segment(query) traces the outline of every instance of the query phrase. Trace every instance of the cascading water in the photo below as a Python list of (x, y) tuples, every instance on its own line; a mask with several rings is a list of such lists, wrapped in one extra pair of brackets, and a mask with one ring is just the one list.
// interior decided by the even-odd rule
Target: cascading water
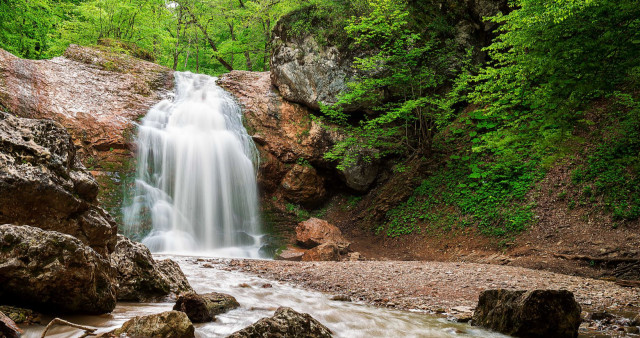
[(151, 230), (142, 241), (152, 252), (213, 252), (219, 256), (233, 256), (256, 257), (259, 251), (260, 224), (258, 208), (255, 170), (258, 159), (255, 145), (243, 126), (240, 108), (226, 92), (215, 84), (216, 79), (205, 75), (186, 73), (175, 73), (176, 88), (174, 100), (163, 100), (150, 109), (139, 127), (137, 142), (138, 152), (135, 188), (130, 205), (124, 208), (124, 221), (130, 237)]

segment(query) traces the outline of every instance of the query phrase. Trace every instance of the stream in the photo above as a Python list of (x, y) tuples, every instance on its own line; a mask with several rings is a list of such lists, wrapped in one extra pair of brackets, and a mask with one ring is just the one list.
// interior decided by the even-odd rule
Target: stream
[[(197, 337), (224, 337), (251, 324), (264, 317), (271, 317), (278, 306), (290, 307), (297, 311), (308, 313), (332, 330), (335, 337), (503, 337), (506, 336), (464, 324), (456, 323), (429, 314), (375, 307), (356, 302), (344, 302), (330, 300), (331, 295), (313, 291), (309, 291), (284, 283), (273, 281), (236, 271), (225, 271), (216, 266), (200, 261), (194, 256), (161, 255), (155, 254), (154, 258), (159, 259), (170, 258), (178, 262), (193, 288), (199, 293), (216, 292), (226, 293), (235, 297), (241, 305), (239, 308), (217, 316), (215, 322), (194, 324)], [(121, 326), (125, 321), (135, 316), (147, 315), (171, 310), (174, 303), (124, 303), (119, 303), (113, 313), (95, 316), (62, 316), (62, 318), (75, 323), (99, 328), (98, 333), (109, 331)], [(83, 332), (69, 327), (57, 326), (49, 331), (47, 337), (81, 337)], [(43, 316), (43, 325), (34, 325), (26, 327), (24, 337), (40, 337), (45, 325), (52, 317)], [(262, 288), (269, 283), (272, 287)], [(240, 287), (246, 283), (249, 287)]]

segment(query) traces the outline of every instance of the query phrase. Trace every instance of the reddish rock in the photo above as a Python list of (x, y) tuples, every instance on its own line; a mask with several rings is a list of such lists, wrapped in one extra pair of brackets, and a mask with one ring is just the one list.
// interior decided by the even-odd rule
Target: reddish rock
[(326, 243), (335, 243), (341, 253), (347, 253), (350, 243), (343, 237), (341, 232), (338, 228), (324, 220), (316, 218), (311, 218), (306, 221), (300, 222), (296, 228), (296, 239), (298, 243), (304, 247), (311, 248)]
[(326, 195), (326, 191), (324, 187), (324, 179), (318, 175), (315, 169), (312, 166), (295, 164), (282, 180), (281, 185), (284, 197), (289, 201), (299, 204), (308, 205), (316, 205), (320, 203)]
[(302, 261), (339, 261), (340, 257), (338, 246), (332, 242), (328, 242), (330, 243), (325, 243), (313, 248), (308, 250), (304, 253), (302, 257)]
[[(307, 195), (314, 195), (313, 199), (324, 196), (324, 188), (315, 170), (303, 170), (296, 168), (292, 172), (288, 166), (296, 167), (301, 159), (309, 164), (303, 167), (331, 167), (330, 163), (324, 159), (324, 155), (341, 136), (337, 132), (325, 127), (322, 123), (311, 118), (311, 111), (304, 106), (284, 100), (277, 90), (272, 86), (269, 72), (233, 71), (221, 76), (217, 83), (232, 94), (243, 108), (244, 120), (248, 131), (252, 136), (261, 154), (261, 161), (258, 173), (258, 182), (262, 190), (267, 193), (286, 192), (291, 201), (304, 200)], [(292, 182), (300, 175), (315, 178), (299, 181), (302, 186)], [(288, 174), (285, 184), (281, 184)]]

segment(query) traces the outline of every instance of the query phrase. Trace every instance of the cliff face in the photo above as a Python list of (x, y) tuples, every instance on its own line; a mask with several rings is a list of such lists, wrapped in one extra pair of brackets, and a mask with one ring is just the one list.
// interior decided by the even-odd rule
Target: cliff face
[(54, 120), (63, 125), (71, 134), (74, 146), (78, 147), (77, 156), (97, 178), (101, 187), (99, 199), (106, 208), (116, 209), (123, 192), (118, 187), (121, 180), (121, 174), (127, 170), (132, 147), (131, 143), (135, 130), (135, 123), (144, 116), (149, 107), (164, 97), (173, 86), (173, 74), (170, 69), (122, 54), (111, 52), (105, 47), (83, 47), (71, 45), (62, 57), (57, 57), (50, 60), (27, 60), (16, 57), (0, 49), (0, 108), (21, 117)]

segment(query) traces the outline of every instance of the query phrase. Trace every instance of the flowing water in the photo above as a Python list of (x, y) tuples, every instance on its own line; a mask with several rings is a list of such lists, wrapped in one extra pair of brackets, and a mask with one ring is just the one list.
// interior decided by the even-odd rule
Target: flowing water
[(258, 157), (255, 145), (243, 126), (241, 110), (228, 93), (216, 85), (214, 78), (205, 75), (175, 72), (175, 97), (158, 103), (150, 109), (140, 125), (136, 142), (138, 152), (135, 188), (130, 204), (123, 209), (125, 227), (128, 237), (135, 237), (142, 233), (147, 233), (142, 242), (153, 252), (206, 252), (218, 256), (258, 257), (260, 242), (260, 222), (257, 204), (256, 171)]
[[(332, 330), (335, 337), (357, 338), (363, 337), (505, 337), (505, 336), (467, 325), (451, 322), (445, 319), (422, 313), (380, 308), (356, 303), (332, 301), (327, 294), (304, 290), (288, 284), (271, 281), (240, 272), (222, 270), (215, 264), (206, 264), (206, 260), (197, 261), (196, 257), (180, 256), (162, 256), (155, 255), (156, 259), (170, 258), (178, 262), (195, 291), (199, 293), (214, 292), (223, 292), (236, 297), (241, 307), (217, 316), (217, 321), (209, 323), (195, 324), (197, 337), (225, 337), (229, 334), (245, 327), (264, 317), (272, 316), (276, 308), (280, 306), (290, 307), (297, 311), (308, 313)], [(63, 318), (75, 323), (99, 327), (99, 332), (107, 332), (120, 326), (127, 320), (135, 316), (154, 314), (172, 309), (173, 303), (119, 303), (115, 310), (110, 314), (98, 316), (67, 316)], [(80, 337), (83, 332), (67, 327), (57, 327), (51, 332), (51, 338), (70, 337)], [(44, 327), (40, 325), (26, 327), (25, 337), (39, 337)], [(272, 288), (262, 288), (265, 283), (271, 284)], [(239, 287), (244, 283), (251, 287)]]
[[(255, 169), (257, 162), (256, 149), (242, 124), (240, 110), (230, 96), (215, 84), (215, 78), (187, 73), (176, 73), (176, 92), (173, 100), (165, 100), (151, 108), (141, 123), (137, 140), (138, 154), (138, 168), (133, 200), (124, 210), (126, 229), (130, 237), (147, 232), (142, 242), (154, 252), (192, 252), (189, 256), (173, 255), (169, 257), (178, 262), (196, 293), (223, 292), (236, 297), (241, 307), (217, 316), (216, 322), (195, 325), (197, 337), (224, 337), (255, 322), (261, 318), (271, 316), (278, 306), (288, 306), (298, 311), (308, 313), (331, 329), (337, 337), (498, 337), (502, 335), (425, 314), (371, 307), (361, 304), (331, 301), (327, 294), (303, 290), (287, 284), (270, 281), (236, 271), (226, 271), (218, 267), (205, 266), (193, 255), (257, 257), (259, 251), (260, 225), (257, 204)], [(113, 313), (97, 316), (64, 316), (70, 322), (99, 328), (98, 333), (115, 329), (134, 316), (154, 314), (173, 309), (173, 303), (119, 303)], [(49, 337), (81, 337), (82, 331), (60, 325), (49, 332)], [(41, 324), (25, 327), (25, 337), (39, 337), (44, 328)], [(44, 317), (44, 324), (53, 318)], [(268, 282), (272, 287), (262, 288)]]

